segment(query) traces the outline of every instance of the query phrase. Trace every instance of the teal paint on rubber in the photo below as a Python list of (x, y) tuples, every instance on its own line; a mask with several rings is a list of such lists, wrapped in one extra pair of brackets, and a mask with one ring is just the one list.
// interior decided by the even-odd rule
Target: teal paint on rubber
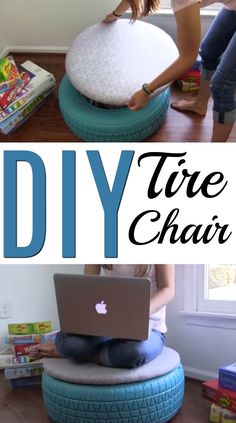
[(136, 383), (113, 385), (86, 385), (69, 383), (54, 378), (50, 376), (45, 372), (43, 374), (42, 387), (44, 404), (48, 414), (54, 422), (59, 423), (165, 423), (172, 419), (179, 410), (182, 404), (184, 395), (184, 372), (181, 363), (173, 370), (163, 376)]
[(162, 124), (165, 118), (169, 103), (170, 93), (169, 87), (167, 88), (157, 96), (150, 99), (146, 107), (136, 112), (132, 112), (126, 107), (119, 109), (104, 109), (95, 107), (88, 102), (74, 87), (67, 76), (64, 76), (59, 89), (59, 103), (61, 111), (65, 121), (73, 133), (83, 141), (96, 142), (136, 142), (143, 141), (155, 132)]

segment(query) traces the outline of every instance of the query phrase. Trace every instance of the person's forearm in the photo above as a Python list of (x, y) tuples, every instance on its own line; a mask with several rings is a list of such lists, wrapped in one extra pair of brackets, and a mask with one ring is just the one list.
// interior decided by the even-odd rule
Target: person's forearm
[(151, 298), (150, 303), (150, 315), (151, 315), (159, 310), (173, 299), (175, 294), (174, 289), (175, 288), (165, 287), (161, 289)]
[(123, 15), (130, 7), (130, 5), (128, 1), (126, 0), (122, 0), (120, 4), (116, 7), (115, 12), (120, 15)]
[[(179, 78), (184, 73), (190, 69), (194, 63), (198, 55), (201, 37), (200, 14), (200, 4), (197, 2), (187, 7), (186, 7), (175, 13), (175, 15), (177, 26), (177, 41), (179, 56), (171, 65), (152, 81), (148, 85), (149, 90), (153, 91)], [(143, 82), (149, 82), (148, 80)]]
[(174, 62), (151, 82), (148, 85), (149, 90), (153, 92), (154, 91), (161, 87), (174, 81), (177, 79), (192, 67), (197, 57), (197, 53), (195, 53), (186, 58), (182, 59), (180, 57)]

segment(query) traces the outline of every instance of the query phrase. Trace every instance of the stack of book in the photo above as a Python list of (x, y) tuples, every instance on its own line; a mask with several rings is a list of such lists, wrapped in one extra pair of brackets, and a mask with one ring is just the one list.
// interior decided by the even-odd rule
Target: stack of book
[(0, 368), (4, 369), (5, 379), (9, 380), (13, 388), (28, 386), (36, 385), (37, 384), (41, 384), (41, 378), (43, 370), (43, 364), (42, 360), (36, 360), (35, 362), (31, 362), (29, 358), (23, 357), (15, 357), (11, 354), (0, 354)]
[(43, 370), (43, 360), (38, 360), (32, 361), (32, 359), (29, 355), (30, 351), (38, 344), (50, 340), (55, 340), (57, 331), (52, 331), (52, 327), (51, 322), (47, 321), (46, 322), (11, 324), (8, 325), (8, 330), (9, 334), (5, 337), (5, 342), (8, 346), (2, 354), (0, 354), (0, 369), (4, 369), (4, 374), (6, 379), (10, 380), (12, 387), (30, 386), (41, 383), (41, 378)]
[(214, 423), (236, 423), (236, 362), (230, 365), (219, 369), (219, 375), (218, 379), (214, 379), (203, 383), (202, 388), (202, 396), (211, 402), (210, 421)]
[(51, 93), (56, 85), (56, 81), (54, 75), (32, 62), (28, 60), (17, 67), (12, 56), (11, 55), (1, 59), (0, 57), (0, 133), (9, 134), (13, 132), (29, 118), (33, 113), (45, 100)]

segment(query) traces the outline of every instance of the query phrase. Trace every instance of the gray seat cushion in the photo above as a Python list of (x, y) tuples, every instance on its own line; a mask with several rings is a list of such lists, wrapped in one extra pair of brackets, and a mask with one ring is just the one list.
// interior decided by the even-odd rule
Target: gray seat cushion
[(164, 347), (162, 353), (152, 361), (140, 367), (133, 369), (120, 369), (101, 366), (91, 363), (78, 363), (72, 360), (61, 358), (50, 358), (44, 360), (44, 368), (49, 375), (57, 379), (73, 383), (92, 385), (109, 385), (138, 382), (136, 381), (142, 381), (161, 376), (175, 369), (180, 364), (180, 357), (178, 353), (172, 349)]

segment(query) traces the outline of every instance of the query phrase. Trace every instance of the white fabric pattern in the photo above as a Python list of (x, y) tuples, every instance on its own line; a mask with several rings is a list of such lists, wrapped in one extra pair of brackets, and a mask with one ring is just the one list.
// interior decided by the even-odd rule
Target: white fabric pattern
[[(115, 106), (126, 105), (131, 96), (142, 87), (143, 83), (150, 82), (175, 60), (179, 54), (177, 48), (171, 37), (162, 30), (155, 26), (144, 22), (138, 21), (134, 23), (130, 23), (128, 19), (122, 19), (110, 24), (99, 23), (88, 28), (77, 36), (67, 54), (66, 61), (66, 71), (68, 76), (72, 83), (81, 93), (89, 98), (98, 102), (110, 104)], [(154, 92), (158, 95), (166, 86)]]

